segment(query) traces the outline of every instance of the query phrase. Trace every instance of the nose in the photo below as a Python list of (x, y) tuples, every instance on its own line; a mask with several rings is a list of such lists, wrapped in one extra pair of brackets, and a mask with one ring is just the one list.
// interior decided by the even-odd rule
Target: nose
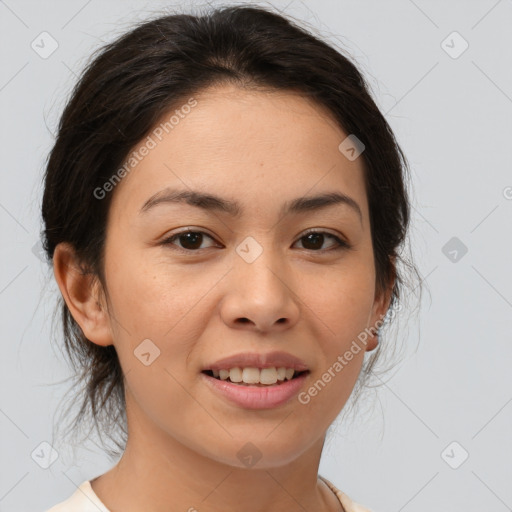
[(247, 329), (262, 333), (287, 330), (298, 322), (300, 310), (300, 300), (294, 289), (293, 279), (290, 271), (282, 261), (268, 250), (264, 250), (262, 254), (253, 262), (249, 263), (238, 257), (235, 258), (234, 265), (225, 282), (226, 290), (221, 306), (221, 316), (223, 320), (230, 328), (241, 329)]

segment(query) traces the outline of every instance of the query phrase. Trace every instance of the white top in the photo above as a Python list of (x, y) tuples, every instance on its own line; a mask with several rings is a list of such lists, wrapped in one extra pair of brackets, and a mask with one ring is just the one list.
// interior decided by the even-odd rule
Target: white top
[[(100, 500), (93, 490), (89, 479), (82, 483), (70, 497), (66, 500), (57, 504), (44, 512), (110, 512)], [(372, 512), (372, 511), (353, 501), (344, 493), (338, 489), (328, 480), (320, 476), (321, 479), (328, 485), (338, 498), (345, 512)]]
[(44, 512), (110, 512), (100, 500), (93, 490), (89, 480), (87, 480), (82, 483), (70, 497), (64, 501), (57, 504)]

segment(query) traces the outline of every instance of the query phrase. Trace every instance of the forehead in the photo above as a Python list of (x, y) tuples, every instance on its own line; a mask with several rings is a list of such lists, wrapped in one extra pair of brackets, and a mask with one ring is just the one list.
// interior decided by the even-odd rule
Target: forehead
[[(208, 191), (216, 195), (235, 198), (246, 206), (247, 213), (269, 212), (269, 204), (276, 204), (276, 210), (286, 199), (332, 190), (343, 192), (357, 200), (364, 212), (367, 208), (363, 174), (363, 159), (349, 160), (339, 151), (338, 146), (348, 136), (335, 121), (327, 110), (301, 95), (295, 92), (246, 90), (230, 85), (211, 88), (193, 96), (193, 104), (187, 99), (164, 114), (149, 134), (151, 144), (146, 137), (131, 151), (145, 154), (116, 186), (112, 207), (118, 211), (140, 209), (150, 196), (168, 187)], [(152, 147), (147, 151), (141, 151), (144, 145)]]

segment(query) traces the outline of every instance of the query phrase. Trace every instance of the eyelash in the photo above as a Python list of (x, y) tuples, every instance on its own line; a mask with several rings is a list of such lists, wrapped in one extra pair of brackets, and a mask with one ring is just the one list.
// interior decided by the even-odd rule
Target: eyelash
[[(352, 245), (337, 236), (325, 231), (310, 229), (305, 232), (298, 240), (306, 237), (311, 234), (319, 234), (326, 235), (337, 242), (338, 246), (333, 248), (320, 250), (304, 249), (316, 253), (324, 253), (330, 251), (348, 250), (352, 249)], [(213, 240), (213, 237), (204, 231), (188, 229), (177, 233), (176, 233), (162, 241), (161, 244), (167, 246), (174, 245), (173, 242), (181, 236), (191, 233), (205, 235)], [(187, 249), (177, 246), (172, 250), (176, 250), (188, 254), (195, 252), (198, 252), (202, 249)]]

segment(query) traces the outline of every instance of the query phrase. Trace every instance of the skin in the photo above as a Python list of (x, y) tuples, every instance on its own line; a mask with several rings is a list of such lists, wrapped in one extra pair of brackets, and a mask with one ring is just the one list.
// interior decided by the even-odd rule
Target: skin
[[(308, 405), (295, 399), (277, 408), (257, 411), (236, 407), (212, 392), (204, 383), (200, 373), (206, 364), (239, 352), (287, 351), (304, 360), (311, 370), (303, 390), (307, 390), (347, 350), (360, 333), (386, 315), (393, 282), (386, 293), (376, 296), (374, 263), (362, 157), (350, 162), (337, 148), (347, 135), (322, 108), (295, 93), (250, 91), (223, 84), (194, 95), (199, 103), (115, 188), (108, 220), (105, 253), (106, 296), (98, 281), (77, 271), (72, 248), (60, 243), (54, 257), (55, 276), (69, 309), (89, 340), (101, 346), (114, 345), (119, 356), (125, 379), (129, 439), (123, 456), (111, 470), (92, 481), (93, 490), (110, 510), (161, 512), (172, 510), (275, 511), (342, 510), (338, 500), (317, 476), (326, 431), (348, 400), (360, 371), (365, 351), (374, 350), (379, 340), (375, 335)], [(167, 187), (200, 190), (240, 202), (244, 213), (238, 218), (184, 204), (162, 203), (141, 214), (145, 201)], [(298, 197), (333, 191), (346, 193), (360, 205), (362, 219), (346, 205), (336, 205), (315, 211), (278, 217), (282, 203)], [(264, 250), (254, 262), (248, 264), (234, 249), (250, 235)], [(151, 339), (161, 354), (147, 367), (133, 353), (144, 339)], [(316, 243), (304, 238), (304, 231), (311, 228), (337, 236), (353, 245), (351, 250), (335, 250), (337, 242), (328, 236)], [(250, 441), (263, 455), (256, 465), (248, 469), (236, 455)], [(186, 227), (207, 233), (195, 243), (184, 237), (166, 245), (162, 241)]]

